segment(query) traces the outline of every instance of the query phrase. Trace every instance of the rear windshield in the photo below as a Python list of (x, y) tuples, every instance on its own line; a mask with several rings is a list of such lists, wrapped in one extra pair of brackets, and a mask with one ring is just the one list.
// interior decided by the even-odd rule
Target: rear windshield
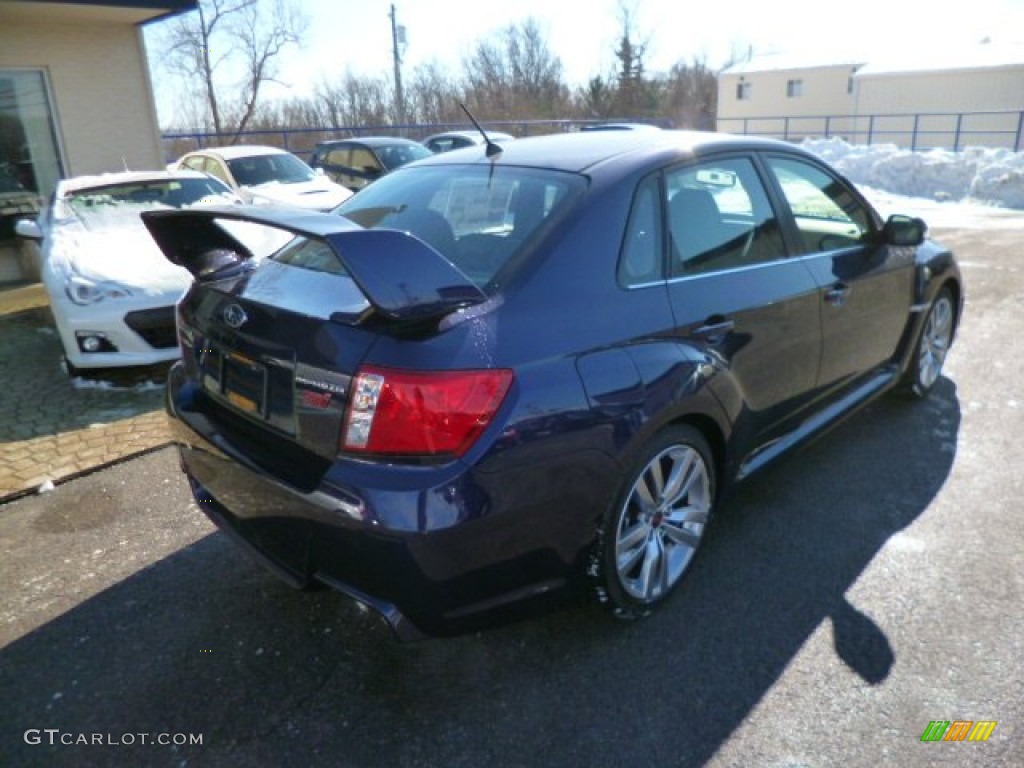
[(423, 145), (415, 143), (411, 144), (403, 144), (387, 145), (376, 148), (376, 152), (385, 168), (389, 170), (393, 170), (408, 163), (431, 156), (433, 153)]
[(443, 165), (418, 168), (403, 168), (376, 181), (342, 204), (335, 211), (366, 228), (387, 228), (410, 232), (433, 247), (484, 290), (488, 290), (502, 269), (524, 250), (543, 226), (569, 207), (585, 188), (585, 179), (579, 175), (547, 170), (499, 166), (463, 165)]
[(329, 245), (323, 241), (307, 239), (303, 237), (296, 237), (272, 256), (274, 261), (317, 272), (324, 272), (340, 275), (347, 275), (348, 273)]

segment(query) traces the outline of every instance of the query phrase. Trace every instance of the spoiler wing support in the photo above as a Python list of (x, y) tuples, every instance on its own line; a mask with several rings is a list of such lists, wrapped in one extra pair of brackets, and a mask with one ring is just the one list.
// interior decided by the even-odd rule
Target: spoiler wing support
[(234, 220), (277, 228), (299, 236), (326, 242), (375, 310), (388, 319), (405, 322), (443, 316), (462, 308), (485, 302), (488, 297), (473, 281), (435, 249), (410, 233), (391, 229), (365, 229), (341, 216), (269, 207), (211, 207), (190, 210), (147, 211), (141, 214), (143, 222), (168, 260), (189, 270), (198, 281), (221, 279), (237, 273), (238, 269), (253, 257), (252, 252), (227, 231), (216, 224), (217, 220)]

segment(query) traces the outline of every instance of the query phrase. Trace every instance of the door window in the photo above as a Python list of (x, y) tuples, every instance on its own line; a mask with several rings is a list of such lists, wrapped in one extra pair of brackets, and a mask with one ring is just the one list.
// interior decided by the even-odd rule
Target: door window
[(869, 212), (843, 183), (817, 166), (797, 159), (776, 156), (768, 158), (768, 163), (793, 214), (803, 250), (809, 253), (827, 251), (862, 244), (871, 230), (871, 217)]
[(350, 155), (350, 149), (347, 147), (330, 150), (326, 156), (324, 163), (328, 165), (335, 166), (350, 167), (349, 157)]
[(759, 176), (749, 158), (738, 157), (706, 162), (673, 170), (666, 175), (668, 231), (671, 245), (670, 275), (676, 277), (748, 266), (780, 258), (786, 254), (777, 220)]
[(223, 181), (231, 187), (232, 182), (223, 165), (215, 158), (207, 157), (204, 162), (203, 170), (207, 173)]
[(359, 172), (371, 173), (379, 169), (379, 164), (374, 156), (369, 150), (362, 148), (353, 148), (351, 155), (351, 167)]

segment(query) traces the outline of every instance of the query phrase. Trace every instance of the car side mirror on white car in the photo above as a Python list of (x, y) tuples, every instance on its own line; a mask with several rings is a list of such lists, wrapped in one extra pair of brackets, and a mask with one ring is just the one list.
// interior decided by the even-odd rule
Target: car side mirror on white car
[(35, 220), (27, 219), (21, 219), (16, 222), (15, 227), (15, 232), (17, 236), (30, 240), (37, 241), (43, 240), (43, 234), (38, 224)]

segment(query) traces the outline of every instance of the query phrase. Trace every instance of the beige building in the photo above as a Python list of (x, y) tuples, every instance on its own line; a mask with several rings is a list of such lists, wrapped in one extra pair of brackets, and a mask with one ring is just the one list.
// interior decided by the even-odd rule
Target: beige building
[(718, 80), (718, 130), (782, 137), (795, 135), (821, 135), (827, 118), (831, 134), (839, 134), (853, 126), (851, 120), (855, 113), (854, 76), (862, 61), (846, 60), (824, 64), (818, 59), (786, 54), (768, 54), (754, 57), (720, 72)]
[(58, 179), (99, 172), (162, 167), (158, 127), (141, 26), (169, 14), (194, 9), (196, 0), (111, 0), (95, 2), (29, 2), (18, 0), (0, 0), (0, 282), (31, 277), (31, 265), (12, 241), (13, 221), (23, 212), (32, 210), (53, 191)]
[(870, 126), (864, 117), (859, 122), (861, 131), (870, 130), (873, 142), (888, 142), (908, 146), (907, 135), (916, 133), (915, 148), (940, 147), (961, 149), (970, 145), (1024, 149), (1024, 46), (1003, 46), (983, 44), (954, 53), (945, 52), (934, 59), (918, 58), (911, 62), (869, 62), (856, 73), (856, 113), (861, 116), (879, 115)]
[(930, 56), (915, 51), (913, 58), (869, 61), (847, 59), (835, 64), (780, 55), (755, 57), (725, 70), (719, 75), (718, 129), (775, 136), (796, 140), (809, 136), (842, 136), (857, 143), (893, 143), (903, 146), (957, 148), (973, 145), (1024, 149), (1022, 133), (1024, 109), (1024, 46), (1006, 46), (984, 43), (960, 50), (940, 49)]

